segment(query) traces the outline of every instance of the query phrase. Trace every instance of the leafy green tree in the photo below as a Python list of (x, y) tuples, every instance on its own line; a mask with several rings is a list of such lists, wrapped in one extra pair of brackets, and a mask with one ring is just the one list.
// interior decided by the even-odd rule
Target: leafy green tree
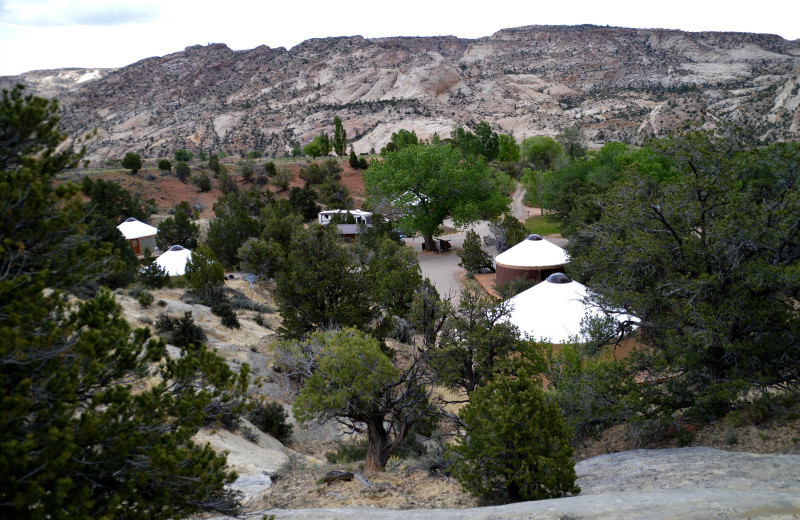
[(175, 168), (175, 172), (176, 176), (182, 183), (186, 183), (187, 179), (191, 176), (191, 168), (186, 161), (179, 161), (178, 162)]
[(169, 276), (166, 270), (158, 264), (149, 249), (145, 249), (144, 255), (141, 261), (142, 268), (139, 271), (139, 280), (145, 287), (154, 289), (161, 288), (169, 284)]
[(165, 159), (160, 159), (158, 162), (158, 169), (161, 171), (171, 172), (172, 167), (172, 163), (169, 160)]
[(514, 377), (502, 377), (473, 393), (468, 404), (459, 411), (459, 418), (465, 424), (466, 436), (449, 449), (453, 474), (465, 490), (477, 496), (487, 503), (506, 503), (562, 497), (580, 493), (580, 488), (575, 485), (576, 475), (572, 459), (573, 451), (569, 444), (571, 432), (564, 422), (556, 405), (546, 399), (539, 380), (532, 379), (525, 371)]
[(264, 170), (265, 174), (269, 177), (274, 177), (277, 175), (278, 171), (277, 171), (275, 163), (272, 161), (267, 161), (269, 162), (265, 163)]
[(630, 371), (647, 374), (648, 385), (631, 385), (632, 402), (642, 403), (639, 415), (646, 419), (667, 421), (679, 409), (687, 417), (712, 418), (723, 416), (741, 397), (769, 393), (768, 389), (783, 386), (797, 388), (800, 353), (797, 344), (800, 322), (795, 305), (800, 288), (796, 274), (800, 255), (796, 231), (800, 206), (800, 188), (797, 173), (800, 169), (800, 148), (795, 144), (777, 144), (763, 149), (747, 144), (736, 132), (716, 136), (689, 127), (667, 140), (652, 143), (650, 147), (669, 161), (676, 175), (660, 182), (648, 173), (631, 172), (600, 199), (601, 216), (590, 226), (580, 228), (569, 246), (575, 274), (592, 286), (595, 302), (605, 310), (618, 309), (639, 320), (639, 341), (645, 346), (631, 363)]
[(318, 197), (315, 191), (308, 184), (302, 188), (298, 187), (294, 187), (290, 190), (288, 200), (291, 207), (301, 214), (304, 220), (316, 220), (321, 209), (316, 203)]
[(255, 168), (253, 159), (248, 156), (238, 162), (241, 175), (246, 182), (252, 182), (255, 174)]
[(240, 259), (240, 269), (266, 278), (273, 278), (280, 267), (285, 256), (285, 251), (278, 243), (272, 240), (266, 240), (262, 238), (252, 237), (247, 240), (240, 248), (237, 255)]
[(56, 173), (77, 163), (82, 154), (69, 147), (57, 150), (66, 137), (58, 131), (57, 102), (23, 95), (21, 86), (3, 93), (0, 109), (0, 227), (0, 253), (4, 268), (0, 283), (0, 399), (3, 411), (0, 432), (0, 516), (7, 518), (182, 518), (210, 508), (224, 513), (236, 513), (236, 494), (224, 488), (236, 477), (225, 469), (225, 457), (192, 441), (211, 402), (224, 400), (247, 387), (247, 369), (238, 377), (214, 354), (201, 347), (177, 360), (167, 356), (164, 343), (152, 339), (148, 329), (131, 330), (110, 292), (104, 290), (85, 298), (85, 285), (108, 274), (105, 270), (117, 260), (112, 246), (87, 235), (86, 209), (75, 197), (77, 185), (52, 183)]
[(391, 315), (406, 316), (418, 288), (422, 282), (422, 278), (417, 257), (411, 249), (390, 238), (386, 237), (376, 244), (368, 261), (366, 272), (367, 282), (370, 298), (382, 312)]
[(358, 158), (355, 153), (355, 152), (351, 146), (350, 154), (349, 157), (348, 162), (351, 167), (355, 169), (359, 169), (360, 165)]
[(314, 137), (311, 142), (303, 147), (303, 153), (314, 158), (330, 155), (329, 154), (332, 148), (328, 135), (324, 132)]
[(480, 236), (473, 230), (468, 230), (465, 237), (462, 250), (456, 254), (460, 259), (459, 266), (471, 273), (479, 273), (486, 269), (493, 269), (492, 257), (482, 249)]
[(354, 203), (349, 191), (343, 184), (338, 176), (332, 176), (328, 175), (323, 183), (319, 187), (319, 201), (329, 209), (349, 209), (353, 207)]
[(293, 177), (291, 172), (287, 167), (282, 167), (275, 173), (273, 177), (272, 184), (278, 188), (280, 192), (285, 191), (288, 187)]
[(319, 354), (314, 364), (313, 372), (307, 379), (295, 402), (293, 410), (296, 419), (302, 423), (317, 419), (326, 421), (335, 420), (348, 426), (351, 430), (367, 434), (369, 442), (364, 470), (375, 471), (384, 468), (390, 457), (403, 442), (415, 423), (433, 414), (429, 399), (431, 386), (421, 364), (413, 360), (405, 370), (398, 369), (382, 351), (377, 340), (352, 329), (313, 334), (308, 341), (320, 343)]
[(156, 236), (156, 242), (159, 248), (165, 251), (175, 245), (180, 245), (188, 249), (194, 250), (198, 246), (199, 231), (199, 227), (191, 221), (190, 216), (184, 211), (178, 210), (174, 215), (169, 217), (160, 223), (158, 227), (158, 232)]
[(230, 173), (229, 174), (228, 168), (222, 165), (220, 169), (219, 179), (218, 186), (223, 195), (238, 194), (239, 190), (239, 185)]
[(143, 163), (140, 155), (132, 152), (127, 152), (122, 161), (122, 166), (127, 169), (131, 170), (132, 174), (136, 174), (141, 168)]
[(451, 133), (451, 138), (455, 144), (461, 151), (464, 156), (471, 155), (484, 157), (488, 162), (496, 159), (499, 153), (499, 137), (497, 133), (492, 131), (490, 125), (483, 120), (475, 126), (475, 134), (465, 129), (461, 125), (457, 125)]
[(447, 146), (418, 146), (408, 147), (386, 156), (384, 160), (373, 163), (364, 175), (365, 184), (373, 207), (384, 201), (400, 209), (403, 213), (398, 222), (406, 229), (422, 232), (428, 250), (435, 250), (433, 239), (445, 218), (451, 217), (456, 225), (460, 226), (476, 220), (493, 217), (502, 213), (508, 207), (508, 199), (499, 192), (491, 171), (482, 160), (476, 160), (472, 157), (462, 158), (460, 152)]
[(635, 415), (625, 396), (631, 385), (636, 383), (630, 380), (627, 364), (608, 355), (607, 349), (597, 348), (591, 344), (584, 345), (563, 345), (557, 350), (551, 350), (547, 353), (546, 368), (543, 372), (548, 381), (547, 397), (558, 406), (567, 425), (573, 433), (571, 444), (575, 446), (587, 438), (615, 425), (623, 423)]
[(551, 137), (545, 136), (535, 136), (523, 139), (522, 148), (523, 159), (530, 164), (534, 169), (544, 171), (552, 169), (555, 161), (563, 153), (560, 143)]
[(299, 177), (307, 182), (307, 184), (314, 185), (322, 184), (325, 180), (327, 176), (327, 173), (321, 165), (315, 162), (308, 161), (300, 170)]
[(248, 152), (247, 157), (253, 159), (258, 159), (262, 157), (262, 153), (260, 151), (256, 150), (251, 150), (253, 151)]
[(501, 373), (513, 373), (526, 365), (532, 369), (543, 369), (543, 361), (537, 345), (531, 342), (521, 340), (517, 328), (506, 321), (510, 309), (505, 302), (499, 303), (487, 294), (477, 284), (471, 283), (463, 290), (459, 301), (444, 325), (438, 344), (429, 348), (427, 352), (431, 364), (438, 374), (439, 382), (450, 388), (462, 391), (469, 395), (479, 387), (487, 384)]
[(364, 272), (359, 269), (352, 254), (341, 241), (333, 228), (316, 225), (307, 230), (298, 230), (292, 238), (287, 257), (276, 277), (275, 299), (283, 321), (278, 331), (284, 338), (300, 338), (310, 332), (335, 327), (354, 327), (365, 330), (376, 314), (367, 295), (367, 286)]
[(93, 182), (90, 194), (92, 214), (99, 216), (112, 222), (116, 225), (127, 218), (132, 217), (142, 221), (147, 219), (148, 215), (143, 206), (138, 194), (134, 195), (115, 182), (98, 179)]
[(561, 146), (566, 155), (573, 159), (585, 156), (588, 149), (585, 137), (581, 128), (577, 124), (564, 129), (555, 138)]
[(209, 192), (211, 189), (211, 181), (208, 175), (204, 169), (199, 175), (193, 177), (192, 181), (200, 192), (203, 193)]
[(409, 131), (405, 129), (401, 129), (392, 133), (390, 140), (396, 147), (395, 151), (411, 146), (420, 144), (415, 131)]
[(301, 152), (301, 151), (299, 147), (295, 146), (294, 148), (293, 146), (291, 153), (292, 157), (296, 157), (300, 156)]
[(236, 192), (220, 197), (213, 207), (215, 216), (210, 222), (206, 242), (219, 260), (225, 266), (234, 267), (239, 263), (238, 250), (248, 238), (259, 236), (260, 231), (258, 217), (265, 205), (261, 200), (260, 194), (255, 189), (240, 193)]
[(221, 169), (220, 158), (216, 154), (209, 157), (208, 161), (208, 165), (209, 169), (213, 171), (215, 175), (215, 178), (219, 176)]
[(272, 200), (266, 207), (261, 210), (258, 221), (261, 231), (260, 237), (268, 241), (274, 241), (280, 245), (286, 253), (288, 252), (294, 235), (302, 228), (304, 219), (297, 207), (293, 207), (288, 200)]
[(338, 116), (334, 116), (334, 133), (332, 145), (335, 152), (340, 157), (345, 155), (347, 147), (347, 136), (341, 120)]
[(503, 162), (515, 162), (520, 160), (520, 147), (513, 136), (508, 134), (498, 134), (498, 153), (496, 159)]
[(598, 203), (600, 196), (609, 190), (627, 171), (634, 164), (648, 165), (647, 172), (668, 178), (662, 171), (659, 163), (652, 164), (641, 152), (630, 151), (624, 143), (608, 142), (601, 149), (599, 153), (583, 159), (568, 161), (557, 167), (555, 171), (542, 176), (541, 181), (542, 202), (550, 212), (550, 217), (559, 222), (563, 236), (568, 236), (581, 226), (595, 222), (600, 217), (601, 207)]
[(313, 141), (307, 144), (303, 147), (303, 153), (308, 156), (311, 156), (312, 158), (316, 158), (322, 155), (322, 151), (319, 143), (312, 140)]
[(193, 152), (189, 151), (184, 148), (179, 149), (174, 151), (174, 157), (177, 162), (190, 162), (194, 156)]
[(201, 295), (209, 286), (214, 287), (218, 287), (223, 285), (225, 279), (224, 268), (217, 260), (212, 250), (205, 245), (201, 245), (193, 252), (186, 265), (185, 278), (190, 289), (196, 294)]

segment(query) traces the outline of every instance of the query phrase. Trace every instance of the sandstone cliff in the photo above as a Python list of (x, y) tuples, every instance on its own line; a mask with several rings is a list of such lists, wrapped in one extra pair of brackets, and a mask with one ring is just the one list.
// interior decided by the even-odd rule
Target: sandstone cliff
[(447, 37), (365, 39), (359, 36), (308, 40), (290, 50), (262, 46), (246, 51), (233, 51), (223, 44), (196, 46), (166, 56), (146, 59), (118, 70), (41, 71), (0, 79), (3, 88), (21, 80), (35, 93), (59, 96), (65, 128), (76, 135), (97, 126), (101, 134), (89, 146), (89, 159), (120, 158), (129, 150), (151, 157), (169, 156), (178, 147), (236, 154), (255, 149), (281, 156), (323, 130), (331, 134), (334, 114), (340, 116), (357, 153), (381, 148), (397, 128), (413, 129), (423, 139), (437, 132), (444, 138), (458, 121), (468, 126), (482, 120), (517, 137), (556, 133), (570, 124), (580, 124), (591, 141), (622, 140), (639, 144), (651, 136), (663, 136), (686, 118), (710, 122), (730, 120), (753, 131), (757, 138), (800, 141), (800, 43), (772, 35), (741, 33), (691, 33), (674, 30), (642, 30), (588, 26), (565, 27), (533, 26), (498, 31), (492, 36), (472, 40)]

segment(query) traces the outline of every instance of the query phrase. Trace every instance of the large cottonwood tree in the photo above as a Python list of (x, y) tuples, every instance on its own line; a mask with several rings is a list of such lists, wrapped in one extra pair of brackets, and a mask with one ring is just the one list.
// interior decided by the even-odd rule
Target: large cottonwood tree
[(461, 151), (445, 145), (434, 146), (414, 145), (389, 154), (379, 161), (373, 161), (364, 175), (365, 186), (373, 204), (389, 203), (401, 212), (399, 223), (408, 230), (420, 232), (424, 236), (427, 250), (435, 250), (434, 239), (445, 219), (450, 217), (457, 226), (499, 215), (508, 207), (509, 200), (499, 190), (491, 169), (484, 163), (483, 159), (470, 156), (462, 158)]

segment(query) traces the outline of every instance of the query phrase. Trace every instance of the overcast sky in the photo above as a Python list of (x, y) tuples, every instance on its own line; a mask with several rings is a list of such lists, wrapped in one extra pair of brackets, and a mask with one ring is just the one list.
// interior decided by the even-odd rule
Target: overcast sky
[(709, 0), (633, 1), (611, 0), (440, 1), (420, 0), (259, 0), (0, 0), (0, 75), (14, 75), (31, 70), (74, 67), (89, 68), (121, 67), (152, 56), (162, 56), (195, 44), (224, 43), (234, 50), (250, 49), (260, 45), (290, 48), (309, 38), (361, 35), (365, 37), (454, 35), (465, 38), (488, 36), (500, 29), (535, 24), (559, 25), (590, 24), (640, 28), (665, 28), (692, 31), (739, 31), (777, 34), (787, 39), (800, 39), (800, 9), (797, 0), (725, 1)]

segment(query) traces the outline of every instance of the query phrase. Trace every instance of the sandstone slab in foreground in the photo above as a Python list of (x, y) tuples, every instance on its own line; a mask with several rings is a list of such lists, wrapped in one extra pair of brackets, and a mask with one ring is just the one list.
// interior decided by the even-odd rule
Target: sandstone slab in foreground
[(584, 519), (707, 519), (759, 519), (778, 520), (800, 518), (800, 456), (740, 453), (699, 447), (661, 450), (640, 450), (603, 455), (577, 463), (578, 484), (583, 488), (581, 496), (473, 509), (411, 510), (404, 511), (364, 508), (341, 508), (263, 511), (258, 514), (275, 515), (276, 519), (311, 519), (374, 520), (378, 519), (419, 520)]

